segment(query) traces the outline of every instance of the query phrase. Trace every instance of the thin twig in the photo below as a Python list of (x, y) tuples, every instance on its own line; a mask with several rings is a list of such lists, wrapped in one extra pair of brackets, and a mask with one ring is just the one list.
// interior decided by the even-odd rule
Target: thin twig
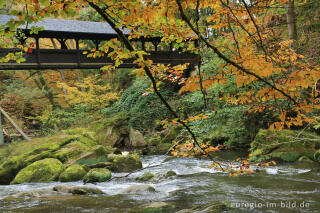
[(197, 35), (206, 45), (210, 48), (222, 59), (227, 63), (230, 64), (243, 72), (255, 77), (256, 78), (260, 81), (264, 82), (265, 84), (269, 86), (275, 90), (279, 92), (291, 101), (296, 105), (299, 106), (295, 99), (294, 99), (289, 95), (287, 94), (282, 90), (278, 88), (269, 82), (258, 75), (246, 69), (235, 62), (228, 58), (219, 51), (216, 47), (212, 45), (201, 35), (199, 31), (197, 31), (188, 18), (185, 14), (182, 6), (180, 0), (176, 0), (177, 3), (179, 8), (180, 13), (182, 18), (187, 24)]

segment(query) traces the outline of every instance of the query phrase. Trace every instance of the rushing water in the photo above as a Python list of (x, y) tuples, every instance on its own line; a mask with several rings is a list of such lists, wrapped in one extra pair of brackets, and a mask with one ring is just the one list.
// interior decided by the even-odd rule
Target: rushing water
[[(16, 193), (35, 189), (51, 187), (61, 184), (57, 182), (47, 184), (41, 183), (35, 183), (5, 186), (0, 186), (0, 212), (33, 212), (46, 213), (55, 212), (59, 213), (86, 212), (127, 212), (131, 209), (137, 206), (152, 202), (162, 201), (173, 204), (178, 208), (172, 212), (183, 209), (190, 208), (194, 205), (199, 205), (206, 204), (218, 201), (230, 203), (234, 207), (230, 212), (320, 212), (320, 170), (318, 166), (314, 165), (303, 168), (299, 165), (292, 164), (262, 168), (260, 172), (246, 176), (230, 177), (226, 174), (220, 172), (216, 172), (208, 167), (211, 161), (195, 159), (174, 159), (158, 167), (151, 168), (135, 173), (126, 178), (115, 179), (110, 182), (100, 183), (95, 185), (107, 194), (96, 196), (73, 195), (57, 196), (22, 199), (7, 199), (5, 198)], [(155, 183), (151, 182), (143, 183), (134, 179), (147, 171), (154, 173), (170, 171), (169, 170), (175, 171), (179, 176), (164, 179)], [(125, 189), (133, 185), (147, 184), (153, 186), (157, 192), (146, 192), (131, 194), (125, 193)], [(150, 156), (143, 158), (143, 166), (158, 164), (164, 160), (165, 156)], [(82, 185), (82, 182), (74, 182), (73, 185)], [(113, 174), (120, 177), (124, 174)]]

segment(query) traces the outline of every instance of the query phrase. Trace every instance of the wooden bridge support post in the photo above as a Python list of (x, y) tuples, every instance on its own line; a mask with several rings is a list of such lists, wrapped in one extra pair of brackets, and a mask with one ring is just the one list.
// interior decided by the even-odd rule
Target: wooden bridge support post
[(36, 53), (37, 63), (40, 68), (40, 50), (39, 37), (35, 37), (36, 43)]
[(1, 114), (2, 114), (0, 111), (0, 145), (3, 145), (4, 143), (4, 139), (2, 127), (2, 121)]
[(77, 62), (79, 69), (80, 67), (80, 62), (81, 64), (80, 59), (80, 54), (79, 43), (79, 39), (75, 39), (77, 54)]

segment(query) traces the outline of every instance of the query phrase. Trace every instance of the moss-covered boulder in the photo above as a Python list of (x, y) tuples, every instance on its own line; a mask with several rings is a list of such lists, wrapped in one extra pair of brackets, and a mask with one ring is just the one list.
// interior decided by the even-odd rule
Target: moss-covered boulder
[(170, 130), (163, 131), (162, 136), (154, 136), (149, 138), (148, 141), (148, 146), (143, 149), (142, 152), (145, 155), (162, 155), (168, 153), (169, 149), (173, 146), (173, 143), (176, 138), (179, 134), (181, 130), (181, 127), (179, 126), (175, 126), (169, 129)]
[(113, 148), (100, 145), (99, 145), (89, 149), (91, 150), (79, 156), (73, 161), (69, 162), (70, 163), (78, 163), (78, 164), (90, 166), (94, 164), (104, 163), (107, 162), (107, 156), (112, 153), (113, 153), (114, 149)]
[(84, 176), (85, 176), (87, 172), (85, 168), (81, 165), (77, 164), (73, 164), (64, 170), (60, 175), (59, 180), (62, 182), (69, 182), (82, 180)]
[(178, 175), (175, 173), (177, 172), (175, 172), (171, 170), (166, 173), (166, 177), (170, 177)]
[(179, 134), (182, 128), (182, 127), (177, 125), (177, 126), (172, 127), (161, 141), (161, 143), (168, 143), (172, 144), (172, 143), (176, 138)]
[(153, 178), (154, 176), (154, 174), (150, 172), (147, 172), (145, 173), (139, 177), (136, 178), (136, 180), (141, 181), (147, 181)]
[(40, 138), (36, 138), (29, 142), (23, 142), (14, 144), (11, 151), (4, 155), (1, 156), (6, 159), (0, 165), (0, 184), (8, 184), (12, 181), (19, 171), (34, 162), (47, 158), (56, 158), (63, 162), (68, 162), (82, 154), (83, 150), (90, 150), (92, 147), (97, 145), (97, 142), (94, 137), (94, 133), (83, 128), (79, 128), (60, 132), (53, 136)]
[(92, 169), (84, 176), (83, 180), (86, 184), (87, 183), (104, 182), (110, 179), (111, 179), (112, 175), (110, 171), (108, 169), (102, 168), (95, 168), (93, 169)]
[(125, 146), (135, 148), (137, 148), (141, 147), (145, 147), (147, 144), (145, 140), (143, 135), (137, 130), (132, 129), (134, 128), (130, 128), (129, 135), (129, 144)]
[(112, 158), (107, 159), (113, 164), (112, 167), (112, 171), (115, 172), (131, 172), (142, 168), (142, 163), (140, 158), (137, 154), (134, 154), (125, 156), (121, 155), (116, 155)]
[(249, 160), (257, 162), (265, 161), (274, 160), (286, 162), (293, 162), (299, 159), (304, 159), (308, 158), (311, 160), (316, 161), (315, 154), (320, 146), (320, 137), (314, 133), (298, 130), (289, 130), (285, 129), (280, 131), (274, 130), (267, 130), (263, 129), (259, 131), (254, 140), (251, 144), (250, 150), (253, 155)]
[(60, 149), (56, 151), (53, 155), (53, 157), (58, 159), (62, 162), (67, 162), (76, 157), (90, 150), (90, 148), (83, 144), (78, 141), (76, 141), (66, 145)]
[(125, 112), (120, 112), (111, 117), (105, 119), (97, 122), (94, 124), (92, 129), (97, 133), (96, 135), (97, 141), (98, 139), (99, 144), (112, 147), (119, 147), (126, 136), (127, 137), (129, 134), (129, 130), (127, 122), (128, 116)]
[(175, 209), (176, 207), (174, 205), (164, 202), (155, 202), (153, 203), (139, 207), (130, 211), (132, 213), (164, 213), (169, 211), (169, 212)]
[(158, 145), (161, 141), (162, 138), (160, 136), (156, 136), (154, 137), (150, 137), (148, 140), (149, 145), (154, 146)]
[(51, 158), (47, 158), (39, 161), (37, 161), (26, 167), (20, 171), (19, 172), (11, 183), (12, 184), (18, 184), (28, 182), (50, 182), (58, 179), (59, 176), (64, 169), (64, 166), (59, 160)]

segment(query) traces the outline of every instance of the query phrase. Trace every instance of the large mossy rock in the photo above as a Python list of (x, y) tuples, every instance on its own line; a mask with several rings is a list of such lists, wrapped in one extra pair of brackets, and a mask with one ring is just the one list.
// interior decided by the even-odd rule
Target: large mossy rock
[(320, 149), (320, 137), (316, 134), (304, 131), (298, 130), (280, 130), (282, 131), (272, 130), (274, 131), (268, 130), (263, 129), (259, 131), (254, 140), (251, 144), (250, 152), (254, 155), (249, 159), (252, 161), (258, 162), (271, 160), (275, 160), (287, 162), (293, 162), (304, 156), (312, 160), (317, 161), (315, 157), (315, 153)]
[(147, 144), (145, 140), (143, 135), (137, 130), (132, 129), (134, 128), (130, 128), (129, 135), (129, 144), (126, 146), (129, 146), (133, 148), (136, 148), (145, 147)]
[(160, 143), (155, 146), (150, 145), (142, 150), (142, 153), (145, 155), (163, 155), (167, 153), (168, 153), (169, 149), (173, 146), (173, 144), (167, 143)]
[(141, 169), (142, 167), (142, 163), (140, 157), (136, 154), (132, 154), (134, 155), (126, 155), (128, 156), (120, 155), (114, 155), (110, 158), (108, 159), (112, 164), (112, 169), (110, 169), (114, 172), (132, 172), (138, 169)]
[(148, 146), (143, 149), (142, 152), (145, 155), (162, 155), (168, 153), (169, 149), (173, 146), (173, 143), (177, 137), (180, 133), (182, 128), (179, 126), (175, 126), (171, 128), (161, 132), (161, 134), (157, 136), (158, 135), (149, 138), (148, 141)]
[(120, 147), (122, 142), (129, 134), (129, 130), (127, 122), (128, 116), (125, 112), (120, 112), (113, 116), (97, 122), (94, 124), (93, 129), (97, 134), (96, 137), (99, 143), (99, 144), (112, 147)]
[(163, 213), (170, 212), (176, 208), (174, 205), (164, 202), (155, 202), (153, 203), (139, 207), (130, 211), (130, 213)]
[(136, 180), (141, 181), (148, 181), (154, 177), (155, 175), (154, 174), (150, 172), (147, 172), (142, 175), (136, 178)]
[(172, 143), (176, 138), (179, 134), (182, 128), (181, 126), (175, 126), (171, 128), (170, 128), (168, 132), (163, 138), (161, 141), (161, 143), (168, 143), (172, 144)]
[[(3, 161), (0, 165), (0, 185), (5, 184), (9, 184), (14, 178), (20, 170), (26, 167), (34, 162), (47, 158), (55, 158), (68, 165), (70, 165), (81, 156), (87, 153), (95, 152), (98, 144), (94, 132), (89, 131), (83, 128), (79, 128), (75, 129), (72, 129), (61, 132), (53, 136), (33, 139), (32, 141), (28, 142), (15, 143), (11, 151), (7, 155), (1, 156), (7, 159)], [(111, 149), (103, 154), (112, 153)]]
[(58, 179), (59, 176), (64, 169), (64, 166), (59, 160), (51, 158), (47, 158), (39, 161), (37, 161), (26, 167), (20, 171), (19, 172), (11, 183), (12, 184), (18, 184), (28, 182), (50, 182)]
[(104, 182), (110, 180), (112, 176), (111, 172), (107, 169), (103, 168), (93, 168), (95, 169), (91, 169), (84, 177), (83, 180), (86, 184), (87, 183)]
[[(78, 135), (70, 135), (61, 134), (46, 138), (36, 139), (30, 142), (20, 143), (16, 145), (14, 152), (6, 157), (8, 160), (4, 161), (0, 166), (0, 184), (9, 184), (20, 170), (34, 162), (46, 158), (53, 157), (53, 153), (65, 145), (74, 141), (78, 139)], [(37, 146), (33, 146), (33, 144), (37, 144)]]
[(83, 165), (90, 166), (95, 164), (106, 163), (107, 161), (107, 160), (106, 156), (114, 152), (114, 149), (110, 147), (106, 147), (101, 145), (97, 145), (97, 146), (91, 148), (88, 152), (84, 153), (77, 157), (74, 161), (70, 162), (71, 164), (76, 162), (77, 163)]
[(59, 179), (61, 182), (69, 182), (82, 180), (83, 178), (87, 173), (86, 169), (81, 165), (77, 164), (74, 164), (70, 166), (63, 171), (60, 176)]

